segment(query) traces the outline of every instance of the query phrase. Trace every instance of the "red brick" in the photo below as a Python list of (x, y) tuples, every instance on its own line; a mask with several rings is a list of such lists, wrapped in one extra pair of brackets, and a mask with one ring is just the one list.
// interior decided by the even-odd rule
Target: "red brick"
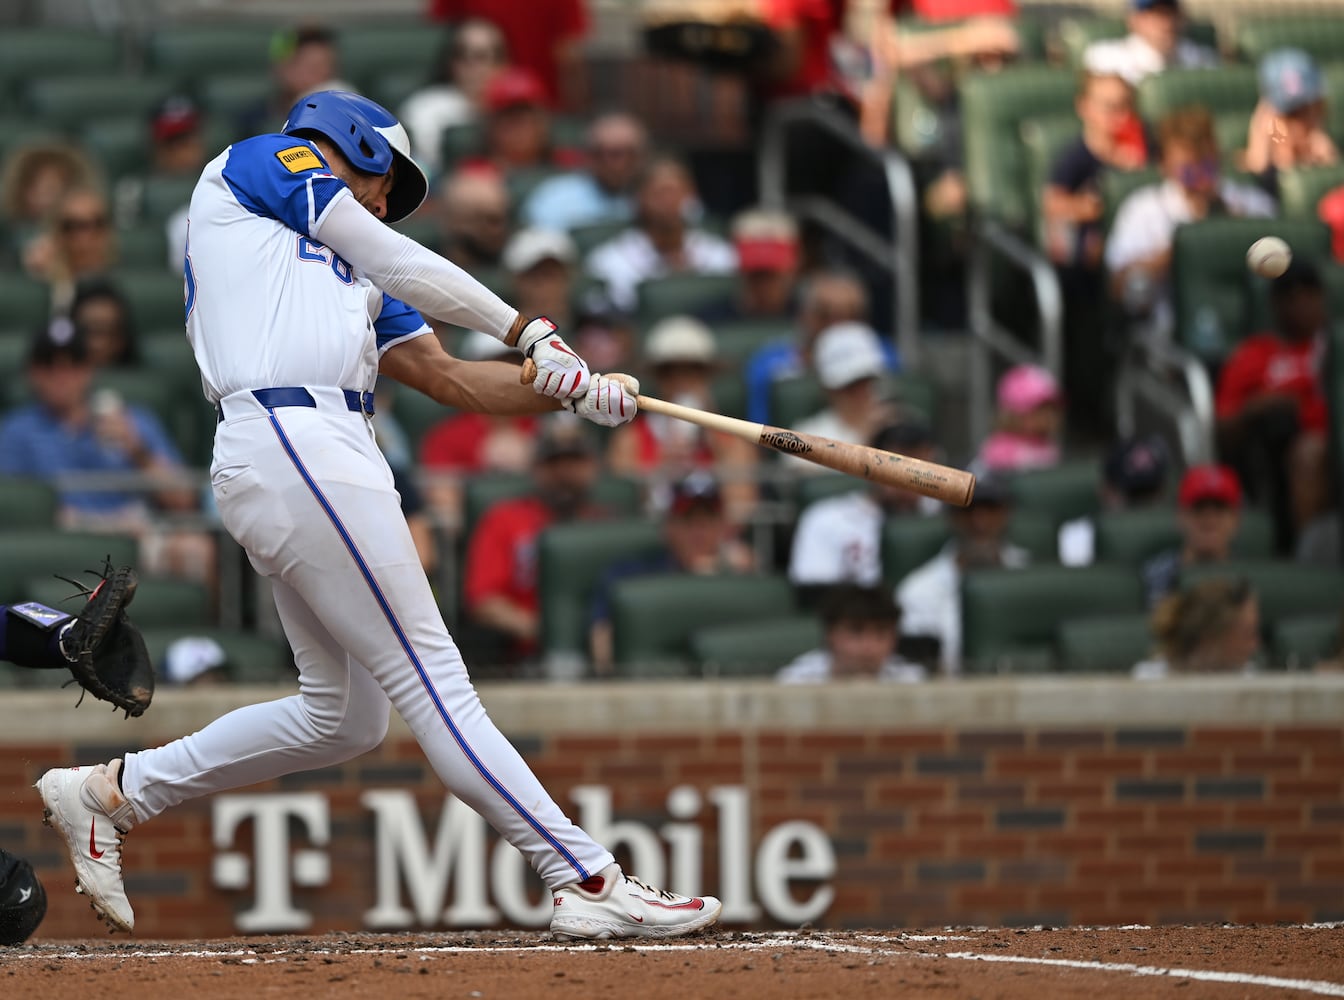
[(1159, 878), (1170, 878), (1186, 881), (1207, 878), (1220, 878), (1227, 869), (1227, 859), (1215, 857), (1175, 857), (1155, 859), (1152, 872)]
[(1080, 804), (1074, 811), (1075, 824), (1080, 828), (1101, 827), (1109, 830), (1142, 828), (1145, 824), (1145, 812), (1142, 806), (1128, 805), (1093, 806)]
[(1156, 751), (1152, 757), (1152, 773), (1156, 776), (1192, 775), (1196, 776), (1220, 774), (1223, 770), (1224, 756), (1218, 753), (1183, 751), (1170, 752), (1166, 751)]
[(832, 907), (840, 908), (845, 912), (853, 912), (857, 915), (871, 914), (875, 917), (879, 915), (879, 892), (874, 888), (857, 885), (847, 885), (836, 890)]
[(1258, 772), (1300, 773), (1304, 766), (1303, 756), (1298, 753), (1280, 750), (1272, 751), (1257, 751), (1237, 752), (1232, 754), (1230, 774), (1254, 774)]
[(1344, 844), (1344, 833), (1328, 831), (1286, 831), (1271, 833), (1272, 849), (1277, 852), (1284, 851), (1339, 850)]
[(1033, 844), (1035, 850), (1052, 855), (1092, 857), (1099, 857), (1104, 853), (1108, 836), (1103, 832), (1059, 831), (1044, 831), (1034, 835)]
[(1106, 888), (1066, 886), (1041, 886), (1038, 895), (1040, 905), (1044, 908), (1100, 907), (1104, 906), (1109, 892)]
[(1081, 779), (1049, 780), (1043, 779), (1032, 782), (1029, 786), (1028, 801), (1035, 804), (1046, 804), (1088, 802), (1099, 802), (1105, 798), (1108, 790), (1106, 782), (1101, 778), (1091, 780)]
[[(788, 780), (822, 780), (828, 776), (827, 760), (820, 756), (764, 759), (757, 766), (759, 775), (764, 780), (772, 778), (784, 778)], [(734, 766), (741, 768), (736, 762)]]
[(1103, 754), (1085, 753), (1078, 754), (1072, 759), (1073, 773), (1080, 776), (1089, 775), (1141, 775), (1144, 770), (1144, 757), (1143, 753), (1127, 752), (1116, 752)]
[(1325, 779), (1317, 778), (1309, 779), (1284, 777), (1273, 779), (1270, 799), (1300, 798), (1331, 801), (1336, 799), (1340, 796), (1344, 783), (1340, 778)]
[(963, 831), (979, 831), (985, 829), (987, 822), (987, 812), (983, 809), (942, 809), (920, 808), (914, 812), (913, 826), (918, 832), (925, 833)]
[(1114, 853), (1119, 854), (1139, 853), (1146, 856), (1158, 852), (1183, 855), (1188, 852), (1191, 840), (1189, 833), (1175, 832), (1140, 832), (1138, 833), (1119, 833), (1114, 836)]
[(843, 752), (852, 753), (866, 750), (867, 736), (862, 733), (831, 731), (802, 733), (798, 739), (799, 750), (810, 753), (834, 753)]
[(1277, 728), (1270, 731), (1270, 741), (1273, 746), (1295, 747), (1317, 749), (1336, 749), (1344, 747), (1344, 729), (1338, 726), (1320, 727), (1295, 726), (1284, 728)]
[(1344, 856), (1335, 855), (1328, 857), (1313, 857), (1308, 862), (1310, 877), (1317, 879), (1327, 879), (1344, 880)]
[(674, 769), (677, 775), (677, 782), (703, 785), (720, 784), (740, 784), (746, 777), (742, 763), (737, 761), (719, 762), (697, 760), (676, 764)]
[(635, 736), (630, 743), (630, 747), (634, 752), (643, 754), (698, 755), (704, 751), (704, 740), (699, 736), (676, 734), (649, 734)]
[(1228, 884), (1217, 886), (1196, 886), (1194, 892), (1197, 905), (1245, 906), (1264, 906), (1269, 900), (1269, 888), (1267, 883), (1248, 882)]
[(626, 747), (622, 738), (618, 736), (590, 736), (560, 735), (552, 738), (553, 753), (560, 756), (591, 754), (612, 756), (624, 751)]
[(1129, 859), (1119, 860), (1079, 859), (1076, 868), (1076, 882), (1081, 883), (1092, 881), (1101, 881), (1109, 883), (1119, 883), (1127, 881), (1137, 881), (1143, 877), (1144, 865), (1142, 861)]
[(789, 732), (772, 730), (757, 734), (756, 740), (757, 746), (763, 757), (767, 759), (783, 754), (791, 754), (795, 752), (797, 735)]
[(1183, 804), (1158, 804), (1152, 807), (1154, 819), (1158, 828), (1163, 829), (1170, 825), (1193, 826), (1201, 826), (1216, 825), (1222, 822), (1225, 812), (1225, 806), (1219, 803)]
[(948, 856), (951, 838), (925, 834), (909, 834), (896, 832), (889, 834), (878, 834), (870, 838), (870, 855), (877, 860), (940, 859)]
[(1189, 732), (1189, 745), (1198, 748), (1232, 748), (1241, 749), (1263, 747), (1266, 743), (1267, 732), (1263, 729), (1253, 728), (1209, 727), (1193, 727)]
[(1005, 751), (993, 754), (990, 759), (990, 774), (999, 777), (1045, 777), (1060, 778), (1064, 775), (1065, 755), (1058, 753), (1030, 753)]
[(1239, 824), (1268, 825), (1302, 825), (1306, 807), (1300, 804), (1240, 802), (1231, 804), (1230, 809), (1231, 822)]
[(1338, 777), (1344, 774), (1344, 753), (1319, 751), (1313, 750), (1309, 756), (1309, 764), (1306, 770), (1308, 774), (1325, 777), (1329, 776)]
[(1279, 924), (1302, 923), (1311, 920), (1313, 916), (1309, 908), (1303, 906), (1278, 904), (1256, 907), (1239, 907), (1232, 910), (1227, 918), (1230, 922), (1243, 925), (1254, 924)]
[(1184, 905), (1186, 901), (1186, 891), (1184, 886), (1176, 885), (1158, 885), (1154, 886), (1134, 885), (1121, 885), (1116, 892), (1117, 902), (1123, 905), (1170, 906)]
[(868, 797), (875, 805), (882, 806), (908, 807), (919, 804), (926, 804), (946, 800), (953, 786), (950, 782), (934, 780), (908, 779), (878, 779), (868, 788)]
[(710, 750), (715, 754), (737, 754), (742, 752), (746, 742), (742, 734), (738, 733), (719, 732), (712, 735), (709, 744)]
[(904, 730), (894, 729), (877, 735), (876, 749), (883, 752), (897, 751), (942, 750), (949, 746), (949, 732), (941, 730)]
[[(614, 786), (622, 786), (628, 783), (667, 783), (669, 760), (654, 758), (644, 758), (635, 761), (615, 760), (600, 762), (598, 768), (599, 779)], [(723, 769), (725, 780), (732, 781), (735, 775), (740, 781), (741, 769), (740, 764), (734, 763), (730, 765), (710, 764), (712, 768)], [(682, 766), (682, 775), (690, 775), (696, 768), (706, 766), (699, 762), (691, 762)]]
[(954, 894), (960, 906), (982, 913), (1002, 914), (1008, 912), (1022, 912), (1029, 908), (1030, 892), (1024, 887), (1002, 887), (966, 886), (958, 889)]
[(1019, 859), (1027, 856), (1027, 840), (1025, 836), (1018, 834), (991, 833), (987, 834), (963, 834), (958, 835), (955, 840), (954, 853), (958, 856), (969, 858), (1002, 859)]

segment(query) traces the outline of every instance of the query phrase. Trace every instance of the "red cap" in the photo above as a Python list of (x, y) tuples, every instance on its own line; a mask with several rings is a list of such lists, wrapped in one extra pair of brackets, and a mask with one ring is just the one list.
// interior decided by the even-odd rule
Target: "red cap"
[(735, 243), (738, 256), (740, 269), (744, 271), (785, 271), (794, 269), (798, 263), (799, 252), (797, 243), (786, 239), (748, 237), (739, 239)]
[(517, 106), (547, 106), (546, 92), (539, 78), (532, 71), (518, 67), (506, 67), (494, 75), (485, 88), (484, 102), (489, 111), (494, 112)]
[(1218, 503), (1237, 510), (1242, 505), (1242, 490), (1235, 474), (1228, 466), (1211, 464), (1191, 467), (1185, 474), (1179, 487), (1178, 502), (1181, 509), (1190, 508), (1202, 503)]
[(189, 98), (182, 96), (175, 96), (167, 99), (156, 108), (151, 118), (151, 129), (154, 140), (158, 142), (165, 142), (194, 131), (200, 126), (200, 113), (196, 106)]

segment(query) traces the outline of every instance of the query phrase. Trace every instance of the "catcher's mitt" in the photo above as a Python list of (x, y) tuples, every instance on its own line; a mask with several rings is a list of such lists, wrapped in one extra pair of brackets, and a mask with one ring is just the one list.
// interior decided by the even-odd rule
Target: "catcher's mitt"
[(155, 684), (153, 667), (141, 633), (126, 617), (124, 609), (133, 600), (138, 580), (131, 567), (114, 568), (109, 564), (104, 567), (101, 581), (91, 592), (76, 581), (70, 581), (87, 593), (88, 600), (62, 637), (61, 644), (75, 679), (87, 692), (124, 710), (127, 716), (140, 716), (151, 702)]
[(0, 849), (0, 945), (18, 945), (27, 939), (41, 923), (46, 913), (47, 899), (44, 888), (29, 862)]

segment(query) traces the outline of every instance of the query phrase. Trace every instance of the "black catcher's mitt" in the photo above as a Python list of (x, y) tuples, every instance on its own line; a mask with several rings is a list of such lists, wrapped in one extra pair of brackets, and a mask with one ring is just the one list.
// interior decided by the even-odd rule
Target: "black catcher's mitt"
[(45, 891), (29, 862), (0, 849), (0, 945), (18, 945), (25, 941), (37, 928), (45, 916), (47, 903)]
[(75, 680), (89, 693), (124, 710), (127, 716), (140, 716), (150, 704), (155, 686), (153, 666), (141, 634), (125, 615), (124, 609), (133, 600), (138, 580), (131, 567), (112, 568), (110, 564), (103, 569), (103, 580), (90, 592), (85, 588), (89, 598), (63, 637), (61, 643)]

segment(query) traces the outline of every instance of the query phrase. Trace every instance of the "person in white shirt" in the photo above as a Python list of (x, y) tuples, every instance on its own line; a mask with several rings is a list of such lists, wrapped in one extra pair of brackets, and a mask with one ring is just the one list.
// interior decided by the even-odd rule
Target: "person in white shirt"
[(936, 639), (939, 643), (941, 670), (953, 676), (960, 672), (962, 642), (960, 584), (964, 572), (978, 569), (1026, 567), (1030, 559), (1027, 551), (1007, 542), (1005, 536), (1012, 512), (1010, 491), (1001, 479), (986, 475), (978, 480), (972, 502), (968, 508), (948, 508), (948, 515), (954, 536), (937, 556), (911, 572), (897, 587), (896, 599), (901, 609), (904, 634), (909, 637), (920, 636)]
[(776, 681), (787, 684), (827, 683), (835, 681), (868, 680), (916, 683), (927, 679), (925, 668), (904, 659), (896, 653), (899, 637), (900, 612), (887, 594), (879, 588), (845, 584), (828, 590), (820, 609), (824, 632), (823, 647), (802, 654), (777, 672)]
[[(1101, 510), (1105, 512), (1134, 509), (1161, 503), (1164, 497), (1170, 464), (1168, 447), (1157, 434), (1116, 441), (1103, 460), (1098, 490)], [(1087, 566), (1093, 563), (1095, 555), (1096, 518), (1087, 514), (1060, 524), (1057, 537), (1059, 562), (1066, 566)]]
[(690, 225), (687, 220), (698, 210), (698, 200), (690, 170), (673, 158), (654, 159), (642, 177), (636, 193), (637, 220), (633, 227), (592, 249), (587, 259), (587, 272), (604, 281), (612, 304), (629, 313), (637, 306), (637, 289), (641, 282), (680, 273), (719, 274), (734, 273), (738, 264), (735, 249), (726, 240)]
[(1171, 68), (1208, 68), (1218, 65), (1218, 55), (1213, 50), (1180, 37), (1184, 19), (1178, 0), (1131, 0), (1128, 22), (1129, 34), (1122, 38), (1100, 40), (1089, 45), (1083, 54), (1083, 67), (1091, 73), (1120, 76), (1136, 87), (1144, 78)]
[[(883, 523), (888, 517), (927, 516), (939, 511), (941, 503), (899, 488), (873, 483), (866, 489), (858, 489), (811, 504), (801, 514), (794, 534), (788, 576), (797, 588), (819, 587), (848, 582), (874, 587), (882, 582), (881, 541)], [(917, 418), (884, 426), (867, 442), (870, 446), (924, 460), (934, 460), (936, 450), (929, 426)]]
[(1210, 112), (1201, 107), (1188, 107), (1170, 113), (1159, 124), (1163, 181), (1134, 190), (1120, 205), (1105, 248), (1105, 260), (1112, 294), (1132, 316), (1149, 318), (1157, 331), (1168, 331), (1172, 320), (1168, 284), (1175, 230), (1179, 225), (1218, 216), (1273, 217), (1277, 208), (1274, 199), (1255, 186), (1230, 181), (1222, 177), (1218, 145)]
[(473, 17), (463, 22), (454, 29), (437, 62), (434, 78), (409, 96), (401, 106), (400, 118), (410, 137), (413, 157), (432, 175), (442, 168), (442, 134), (451, 127), (480, 121), (482, 96), (487, 83), (507, 61), (506, 45), (500, 30), (490, 21)]
[(1237, 577), (1213, 577), (1167, 597), (1152, 613), (1151, 627), (1157, 648), (1157, 656), (1134, 665), (1131, 676), (1140, 680), (1153, 680), (1175, 675), (1254, 673), (1256, 660), (1261, 648), (1260, 609), (1257, 595), (1245, 579)]

